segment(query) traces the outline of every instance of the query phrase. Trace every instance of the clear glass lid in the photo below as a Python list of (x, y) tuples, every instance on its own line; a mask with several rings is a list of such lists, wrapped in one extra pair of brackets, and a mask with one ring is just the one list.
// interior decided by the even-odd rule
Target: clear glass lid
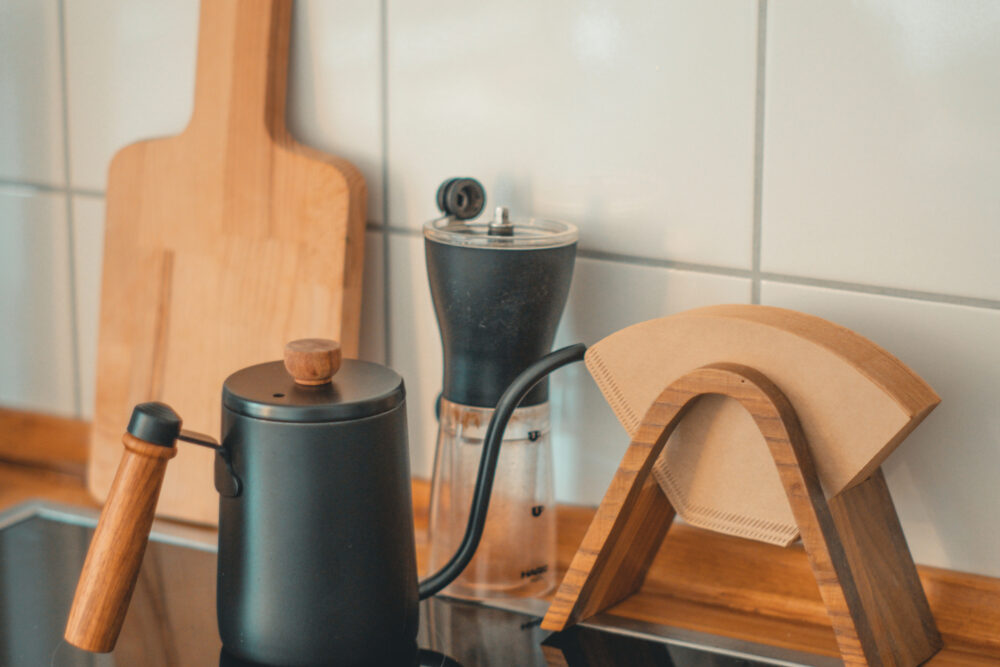
[(553, 248), (572, 244), (577, 241), (578, 233), (574, 225), (559, 221), (536, 219), (513, 220), (509, 218), (506, 207), (498, 207), (493, 220), (464, 221), (451, 217), (444, 217), (427, 222), (423, 228), (425, 238), (450, 245), (499, 249)]

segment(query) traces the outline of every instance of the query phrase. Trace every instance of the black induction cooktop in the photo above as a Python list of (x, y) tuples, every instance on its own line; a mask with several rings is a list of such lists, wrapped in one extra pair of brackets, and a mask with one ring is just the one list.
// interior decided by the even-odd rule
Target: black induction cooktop
[[(0, 665), (7, 667), (156, 667), (245, 666), (222, 652), (216, 626), (215, 549), (210, 532), (156, 523), (116, 651), (110, 654), (90, 654), (69, 645), (61, 639), (76, 583), (97, 518), (96, 513), (38, 502), (25, 504), (0, 514)], [(440, 667), (494, 667), (565, 665), (572, 667), (639, 666), (728, 667), (758, 665), (834, 665), (839, 661), (670, 628), (645, 626), (606, 616), (555, 635), (539, 628), (544, 605), (538, 601), (508, 602), (501, 608), (436, 597), (420, 604), (421, 665)]]

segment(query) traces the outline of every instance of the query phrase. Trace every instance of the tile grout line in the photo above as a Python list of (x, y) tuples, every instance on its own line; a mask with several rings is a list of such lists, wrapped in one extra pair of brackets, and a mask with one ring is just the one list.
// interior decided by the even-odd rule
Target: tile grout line
[(746, 269), (708, 265), (672, 260), (634, 256), (584, 248), (577, 250), (577, 256), (589, 259), (594, 259), (638, 266), (647, 266), (655, 268), (663, 268), (707, 274), (743, 278), (752, 278), (752, 272)]
[[(759, 281), (769, 281), (795, 285), (819, 287), (849, 292), (890, 296), (928, 302), (970, 306), (991, 309), (1000, 309), (1000, 300), (875, 285), (762, 271), (757, 271)], [(585, 248), (580, 248), (577, 253), (579, 257), (632, 265), (678, 270), (696, 273), (751, 279), (755, 272), (745, 269), (615, 253)], [(369, 228), (390, 235), (422, 237), (421, 230), (370, 223)]]
[[(381, 171), (382, 181), (381, 185), (382, 215), (383, 222), (389, 220), (389, 171), (388, 160), (389, 156), (388, 103), (389, 92), (388, 87), (388, 0), (380, 0), (379, 26), (380, 40), (380, 86), (381, 146), (382, 160)], [(392, 367), (391, 350), (391, 325), (390, 280), (391, 276), (390, 261), (390, 237), (386, 230), (387, 225), (383, 224), (378, 226), (382, 230), (381, 237), (382, 246), (383, 312), (383, 346), (384, 362), (386, 366)]]
[(759, 305), (761, 294), (762, 217), (763, 172), (766, 57), (767, 9), (767, 0), (759, 0), (758, 5), (757, 30), (754, 136), (753, 197), (751, 280), (751, 303)]
[(66, 217), (70, 293), (70, 330), (72, 342), (71, 356), (73, 369), (72, 374), (74, 405), (74, 411), (77, 417), (83, 417), (80, 342), (78, 318), (79, 308), (77, 293), (76, 258), (75, 254), (76, 246), (74, 223), (70, 159), (69, 109), (68, 94), (68, 62), (66, 38), (65, 0), (58, 0), (58, 32), (60, 67), (60, 82), (62, 97), (61, 115), (63, 134), (63, 156), (64, 162), (63, 173), (65, 185), (64, 194)]
[[(577, 257), (607, 261), (638, 266), (645, 266), (680, 270), (715, 275), (719, 275), (742, 278), (751, 278), (753, 274), (750, 270), (731, 267), (720, 266), (618, 253), (588, 248), (578, 248)], [(417, 238), (423, 238), (423, 230), (375, 223), (369, 223), (369, 229), (380, 231), (387, 235), (403, 236)]]
[(70, 191), (66, 187), (27, 181), (21, 181), (5, 179), (0, 179), (0, 187), (4, 187), (22, 189), (28, 190), (34, 193), (67, 193)]
[[(1000, 300), (876, 285), (761, 271), (755, 273), (760, 280), (794, 285), (818, 287), (849, 292), (897, 297), (927, 302), (969, 306), (990, 309), (1000, 309)], [(755, 274), (751, 270), (616, 253), (585, 248), (580, 248), (576, 254), (581, 257), (637, 266), (671, 269), (703, 274), (752, 279)], [(423, 234), (421, 230), (369, 222), (369, 229), (381, 231), (385, 234), (421, 238)]]
[[(581, 248), (577, 253), (580, 257), (631, 265), (670, 269), (705, 274), (751, 279), (756, 275), (759, 280), (800, 286), (816, 287), (847, 292), (894, 297), (927, 302), (1000, 310), (1000, 299), (967, 296), (829, 279), (695, 263)], [(80, 196), (102, 197), (101, 191), (85, 191), (4, 179), (0, 179), (0, 187), (14, 187), (32, 189), (47, 193), (65, 193)], [(368, 220), (365, 230), (382, 233), (384, 247), (390, 235), (423, 238), (422, 230), (393, 226)], [(388, 283), (386, 283), (384, 293), (388, 304)], [(387, 197), (383, 192), (383, 205)]]
[(58, 193), (64, 193), (68, 195), (83, 196), (102, 198), (105, 196), (105, 192), (101, 190), (67, 187), (38, 182), (7, 179), (0, 178), (0, 187), (14, 188), (28, 190), (34, 193), (41, 193), (45, 194)]
[(69, 193), (76, 196), (86, 196), (91, 197), (104, 198), (106, 193), (102, 190), (97, 190), (82, 188), (68, 188)]
[(800, 286), (814, 287), (854, 293), (900, 298), (929, 303), (964, 306), (986, 309), (1000, 310), (1000, 300), (980, 297), (972, 297), (950, 294), (851, 282), (767, 272), (760, 272), (760, 280), (765, 281)]

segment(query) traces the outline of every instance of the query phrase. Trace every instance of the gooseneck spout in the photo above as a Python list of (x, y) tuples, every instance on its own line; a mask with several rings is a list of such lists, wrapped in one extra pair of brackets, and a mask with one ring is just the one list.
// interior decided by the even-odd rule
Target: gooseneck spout
[(586, 349), (585, 344), (575, 344), (550, 353), (531, 364), (518, 375), (501, 395), (486, 432), (467, 527), (461, 543), (455, 554), (442, 568), (419, 583), (419, 598), (424, 599), (441, 591), (460, 575), (472, 559), (482, 537), (490, 500), (502, 439), (508, 422), (517, 407), (536, 385), (554, 371), (568, 364), (582, 360)]

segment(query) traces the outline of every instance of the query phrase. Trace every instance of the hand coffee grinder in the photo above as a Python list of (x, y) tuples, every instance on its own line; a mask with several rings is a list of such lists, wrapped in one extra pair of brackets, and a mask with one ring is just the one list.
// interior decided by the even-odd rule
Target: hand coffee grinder
[[(430, 503), (430, 570), (441, 568), (460, 543), (466, 529), (484, 443), (494, 409), (506, 388), (519, 374), (549, 352), (568, 296), (576, 252), (577, 230), (573, 225), (556, 221), (510, 219), (507, 207), (497, 207), (493, 220), (472, 220), (483, 210), (486, 197), (482, 184), (471, 178), (453, 178), (440, 185), (436, 200), (444, 216), (425, 224), (424, 231), (428, 276), (443, 347), (443, 388), (438, 405), (439, 424)], [(541, 379), (511, 414), (501, 445), (495, 486), (479, 548), (465, 572), (446, 589), (446, 594), (467, 598), (541, 596), (555, 585), (556, 531), (547, 379)]]

